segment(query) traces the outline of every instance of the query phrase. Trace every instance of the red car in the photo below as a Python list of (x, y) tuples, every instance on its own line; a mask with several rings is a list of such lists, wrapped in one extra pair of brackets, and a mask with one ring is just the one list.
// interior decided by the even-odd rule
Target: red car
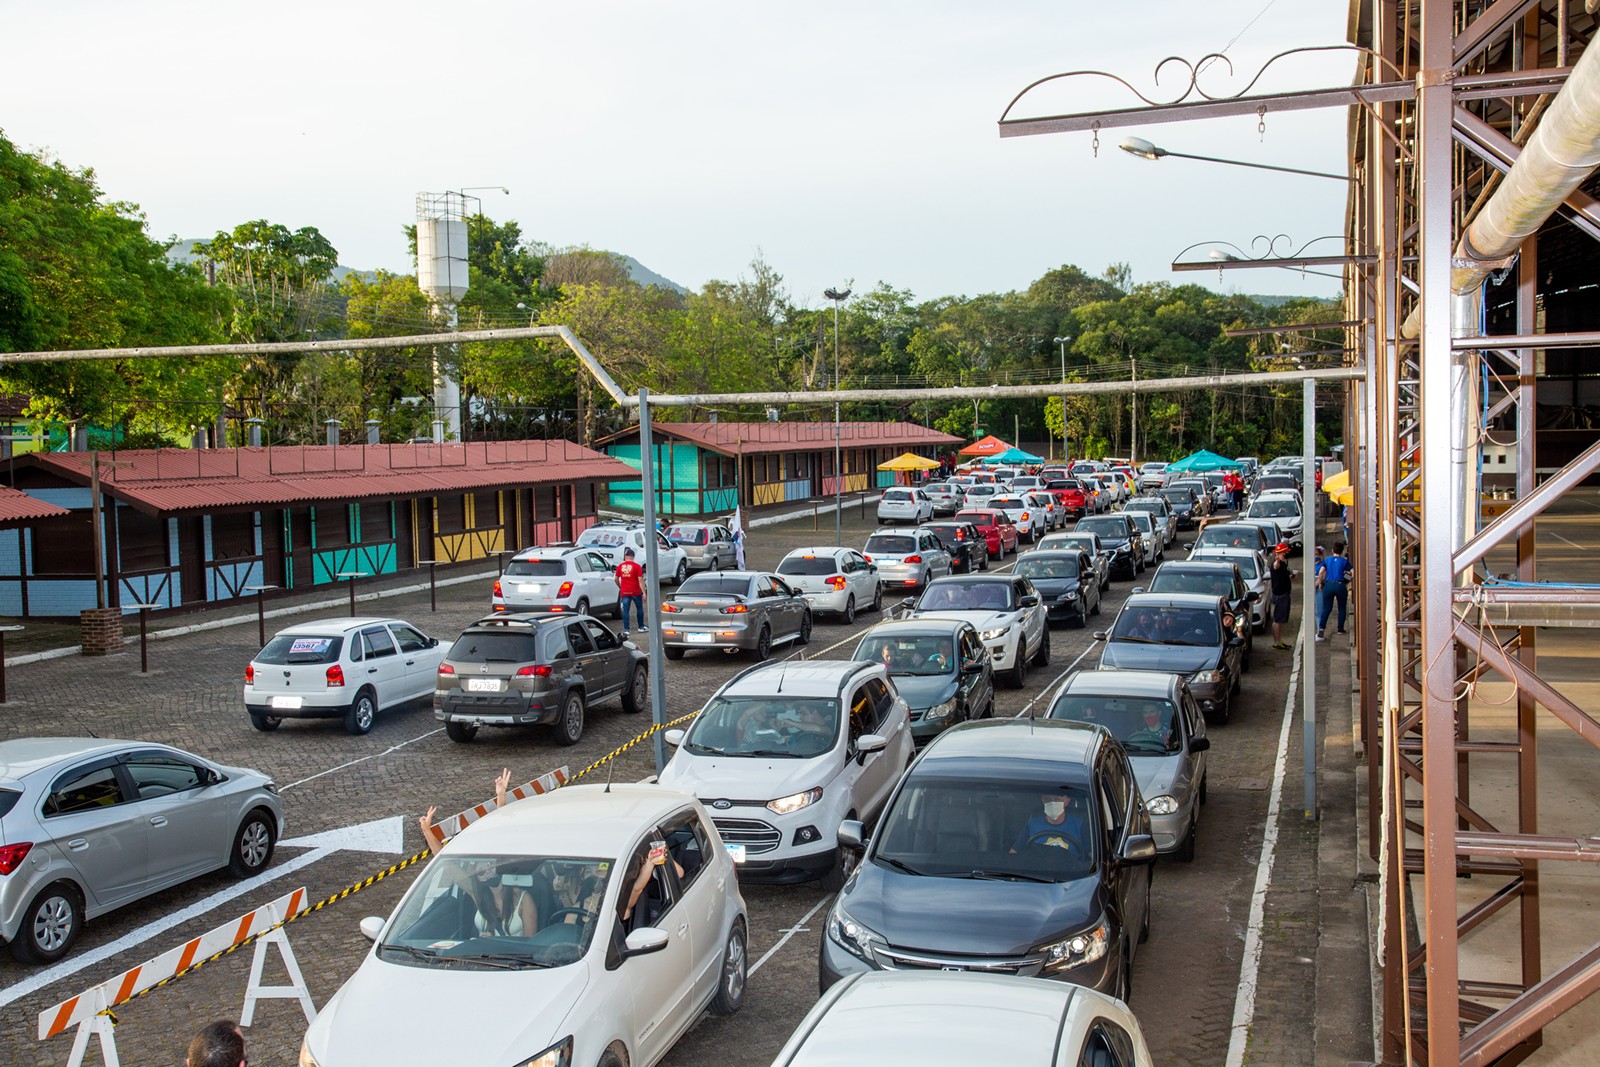
[(990, 557), (1002, 558), (1009, 552), (1014, 554), (1018, 548), (1018, 531), (1003, 511), (986, 509), (964, 509), (955, 514), (954, 521), (972, 523), (984, 537)]
[(1086, 494), (1079, 481), (1071, 478), (1048, 481), (1045, 487), (1069, 513), (1073, 519), (1081, 517), (1087, 512), (1088, 502)]

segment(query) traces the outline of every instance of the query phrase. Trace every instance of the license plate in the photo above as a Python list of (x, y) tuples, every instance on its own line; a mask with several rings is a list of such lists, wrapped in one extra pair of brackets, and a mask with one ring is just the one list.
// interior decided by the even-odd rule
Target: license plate
[(711, 634), (693, 633), (688, 633), (683, 636), (687, 643), (700, 644), (712, 644), (715, 637)]
[(516, 590), (521, 594), (537, 594), (543, 592), (543, 585), (536, 583), (520, 583)]
[(500, 692), (502, 683), (499, 679), (491, 678), (468, 678), (466, 688), (470, 692)]
[(294, 710), (303, 708), (303, 698), (299, 696), (273, 696), (270, 701), (270, 706), (275, 709)]
[(746, 846), (742, 844), (725, 843), (725, 848), (735, 864), (741, 864), (745, 862), (746, 858)]

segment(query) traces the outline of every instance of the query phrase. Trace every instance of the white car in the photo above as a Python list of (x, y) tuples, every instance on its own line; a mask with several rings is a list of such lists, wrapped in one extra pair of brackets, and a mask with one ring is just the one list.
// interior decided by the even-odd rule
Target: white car
[(1150, 512), (1126, 508), (1123, 513), (1132, 520), (1142, 536), (1146, 567), (1153, 567), (1164, 561), (1164, 531), (1158, 531), (1155, 522), (1155, 517)]
[(662, 786), (695, 794), (708, 807), (739, 868), (740, 880), (788, 883), (821, 879), (824, 890), (837, 891), (853, 869), (856, 853), (838, 845), (837, 828), (846, 819), (869, 821), (877, 816), (909, 763), (914, 749), (907, 708), (881, 662), (822, 661), (774, 663), (744, 671), (717, 691), (687, 730), (668, 730), (664, 738), (676, 751), (658, 778)]
[(1028, 491), (1023, 493), (1024, 498), (1029, 500), (1044, 513), (1047, 530), (1063, 529), (1068, 523), (1067, 511), (1054, 494), (1043, 489), (1035, 491)]
[(284, 718), (341, 718), (348, 733), (363, 734), (370, 730), (378, 712), (416, 700), (433, 697), (438, 666), (449, 649), (407, 622), (396, 619), (357, 617), (296, 624), (281, 631), (248, 663), (242, 697), (255, 729), (274, 731)]
[(877, 522), (884, 524), (903, 522), (915, 525), (931, 520), (933, 513), (933, 502), (922, 489), (906, 488), (891, 488), (884, 491), (877, 505)]
[(855, 549), (841, 546), (814, 546), (794, 549), (780, 561), (776, 571), (791, 587), (802, 592), (814, 613), (833, 614), (846, 623), (853, 623), (857, 610), (880, 610), (882, 603), (882, 589), (877, 566)]
[[(623, 561), (625, 548), (634, 548), (635, 562), (646, 567), (645, 529), (642, 523), (628, 523), (609, 520), (592, 526), (580, 534), (575, 542), (577, 546), (591, 549), (603, 557), (613, 570)], [(679, 586), (688, 576), (690, 570), (685, 549), (673, 543), (660, 531), (656, 531), (659, 566), (662, 580)]]
[(1002, 493), (1002, 488), (994, 483), (978, 483), (967, 488), (964, 494), (964, 508), (987, 508), (992, 497)]
[[(306, 1030), (299, 1066), (490, 1064), (520, 1067), (658, 1062), (707, 1008), (722, 1015), (737, 1010), (744, 997), (748, 967), (747, 916), (731, 857), (696, 799), (657, 785), (576, 785), (510, 804), (473, 823), (444, 846), (403, 897), (391, 917), (362, 919), (361, 931), (376, 942), (367, 957)], [(451, 1023), (437, 1014), (451, 1005), (471, 1016)]]
[(991, 497), (985, 506), (1003, 512), (1017, 529), (1019, 540), (1034, 543), (1047, 532), (1047, 513), (1031, 496), (1009, 495)]
[(880, 1064), (1004, 1064), (1015, 1067), (1154, 1067), (1137, 1019), (1124, 1002), (1082, 986), (1044, 979), (1007, 975), (915, 970), (877, 971), (847, 976), (823, 993), (773, 1062), (773, 1067), (875, 1067)]
[(1190, 560), (1216, 560), (1235, 563), (1238, 568), (1247, 591), (1258, 595), (1251, 605), (1251, 623), (1256, 632), (1264, 631), (1267, 620), (1266, 612), (1270, 603), (1268, 587), (1270, 580), (1269, 566), (1265, 557), (1261, 552), (1248, 548), (1202, 547), (1190, 552)]
[(877, 530), (866, 540), (863, 556), (877, 568), (878, 578), (884, 585), (905, 588), (925, 587), (932, 579), (951, 573), (953, 568), (951, 555), (931, 531), (920, 529), (911, 531)]
[(1137, 479), (1138, 488), (1142, 491), (1151, 491), (1165, 487), (1167, 480), (1165, 472), (1168, 464), (1163, 462), (1149, 462), (1142, 465), (1139, 469), (1139, 475)]
[(1047, 665), (1051, 652), (1046, 608), (1033, 584), (1025, 577), (998, 574), (992, 575), (966, 575), (935, 580), (913, 606), (909, 616), (957, 619), (971, 623), (978, 632), (991, 657), (996, 676), (1002, 676), (1013, 689), (1023, 686), (1028, 665)]
[(1244, 516), (1250, 519), (1270, 519), (1277, 524), (1286, 542), (1291, 546), (1291, 551), (1303, 550), (1303, 528), (1300, 493), (1288, 490), (1270, 490), (1255, 497)]
[(514, 555), (492, 587), (491, 606), (495, 612), (569, 612), (583, 615), (620, 614), (619, 588), (614, 576), (615, 567), (593, 549), (571, 547), (528, 548)]

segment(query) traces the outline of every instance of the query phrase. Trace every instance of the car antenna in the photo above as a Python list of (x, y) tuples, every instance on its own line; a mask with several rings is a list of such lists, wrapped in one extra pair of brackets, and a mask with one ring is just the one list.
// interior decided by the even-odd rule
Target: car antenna
[(605, 787), (603, 792), (609, 794), (611, 790), (612, 778), (613, 778), (617, 760), (613, 757), (609, 762), (607, 777)]

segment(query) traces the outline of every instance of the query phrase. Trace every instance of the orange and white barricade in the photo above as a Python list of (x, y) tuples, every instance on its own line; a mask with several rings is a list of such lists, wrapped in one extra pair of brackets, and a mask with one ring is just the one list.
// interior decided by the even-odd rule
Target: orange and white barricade
[[(508, 790), (507, 803), (551, 792), (567, 783), (569, 779), (569, 769), (563, 765), (527, 783)], [(497, 802), (492, 798), (434, 824), (446, 842), (471, 824), (497, 808)]]
[[(308, 1022), (315, 1018), (315, 1008), (293, 952), (281, 924), (304, 909), (307, 891), (303, 886), (235, 920), (214, 929), (40, 1013), (38, 1017), (38, 1038), (43, 1041), (75, 1026), (77, 1030), (67, 1067), (81, 1067), (91, 1036), (98, 1036), (105, 1067), (120, 1067), (109, 1010), (211, 956), (258, 935), (240, 1025), (250, 1026), (257, 999), (290, 998), (299, 1000)], [(284, 986), (263, 986), (260, 979), (269, 945), (278, 947), (291, 982)]]

